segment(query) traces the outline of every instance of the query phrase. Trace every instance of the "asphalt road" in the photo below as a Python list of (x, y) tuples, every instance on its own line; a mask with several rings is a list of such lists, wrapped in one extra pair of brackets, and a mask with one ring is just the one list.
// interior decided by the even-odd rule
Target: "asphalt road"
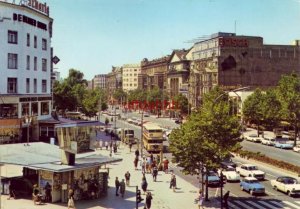
[[(284, 201), (294, 201), (295, 198), (290, 197), (285, 194), (281, 192), (276, 191), (271, 187), (270, 180), (283, 175), (287, 175), (286, 173), (264, 165), (259, 165), (258, 168), (266, 173), (266, 180), (261, 182), (265, 186), (266, 190), (266, 195), (257, 197), (257, 199), (265, 200), (267, 199), (271, 200), (272, 199)], [(250, 149), (256, 152), (261, 150), (261, 152), (280, 158), (283, 153), (297, 157), (299, 161), (300, 154), (287, 150), (281, 150), (273, 147), (269, 147), (261, 144), (244, 141), (242, 144), (246, 149), (250, 150)], [(226, 183), (224, 186), (224, 193), (229, 190), (232, 197), (240, 197), (245, 200), (252, 199), (254, 198), (248, 193), (244, 191), (241, 191), (239, 183)], [(194, 185), (201, 186), (198, 176), (185, 175), (181, 172), (181, 168), (176, 165), (171, 163), (170, 168), (177, 175)], [(144, 117), (145, 121), (155, 122), (164, 126), (168, 126), (174, 128), (180, 126), (172, 120), (164, 118), (156, 118), (152, 116), (150, 117)], [(142, 129), (140, 127), (132, 124), (128, 124), (126, 121), (120, 120), (116, 120), (116, 127), (126, 127), (134, 129), (136, 138), (140, 139), (141, 134), (140, 130)], [(209, 188), (209, 196), (220, 196), (220, 188)], [(249, 161), (237, 157), (233, 160), (239, 164), (245, 163), (249, 163)], [(140, 114), (136, 113), (130, 113), (127, 117), (140, 117)], [(167, 158), (171, 159), (171, 153), (163, 153)], [(106, 116), (101, 118), (104, 122)], [(295, 162), (299, 163), (296, 157)], [(291, 159), (288, 160), (291, 162)]]

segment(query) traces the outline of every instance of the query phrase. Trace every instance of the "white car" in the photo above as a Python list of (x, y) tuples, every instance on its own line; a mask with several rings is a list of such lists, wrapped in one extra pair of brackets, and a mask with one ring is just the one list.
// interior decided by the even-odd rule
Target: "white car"
[(256, 142), (261, 142), (263, 138), (259, 136), (258, 136), (255, 134), (251, 134), (247, 136), (245, 136), (245, 137), (247, 141)]
[(300, 153), (300, 144), (297, 145), (293, 147), (293, 151)]
[(265, 172), (258, 170), (258, 169), (255, 165), (249, 164), (242, 164), (241, 166), (236, 168), (237, 173), (238, 173), (242, 176), (249, 177), (253, 177), (259, 180), (264, 180), (265, 178)]
[[(223, 175), (226, 181), (230, 182), (230, 181), (234, 182), (232, 181), (240, 181), (240, 175), (236, 172), (235, 168), (234, 168), (230, 166), (228, 166), (228, 167), (222, 170)], [(219, 169), (218, 172), (219, 177), (221, 177), (221, 169)]]
[(261, 139), (261, 143), (265, 145), (272, 146), (276, 145), (275, 144), (275, 138), (270, 136), (265, 136), (265, 137)]
[(278, 177), (277, 179), (271, 180), (271, 184), (272, 186), (275, 190), (279, 190), (288, 194), (289, 196), (300, 195), (300, 185), (295, 178), (290, 177), (286, 176), (282, 176), (284, 177)]

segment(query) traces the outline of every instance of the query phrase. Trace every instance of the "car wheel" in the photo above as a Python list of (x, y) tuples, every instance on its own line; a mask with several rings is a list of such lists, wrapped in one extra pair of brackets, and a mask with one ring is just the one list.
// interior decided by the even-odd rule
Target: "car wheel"
[(276, 191), (278, 191), (277, 187), (275, 186), (272, 188)]
[(243, 186), (240, 186), (241, 191), (245, 191), (244, 190)]
[(253, 191), (254, 190), (250, 190), (249, 192), (252, 196), (254, 194)]
[(290, 191), (287, 191), (287, 195), (291, 197), (292, 196)]

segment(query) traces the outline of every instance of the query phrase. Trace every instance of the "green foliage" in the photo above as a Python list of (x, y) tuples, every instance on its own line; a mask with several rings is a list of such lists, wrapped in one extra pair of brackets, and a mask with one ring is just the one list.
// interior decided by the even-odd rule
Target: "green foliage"
[(82, 110), (85, 115), (89, 117), (92, 117), (96, 115), (96, 114), (99, 110), (98, 105), (100, 97), (98, 91), (94, 90), (86, 90), (84, 94), (84, 96), (82, 102)]
[(188, 112), (188, 100), (185, 96), (180, 93), (181, 94), (177, 94), (173, 99), (175, 103), (176, 102), (178, 105), (180, 109), (181, 113), (187, 114)]
[(147, 92), (145, 90), (141, 89), (134, 89), (136, 90), (129, 91), (128, 96), (128, 101), (130, 102), (135, 100), (140, 101), (145, 101), (147, 98)]
[(113, 96), (115, 100), (116, 99), (118, 102), (119, 104), (121, 101), (123, 97), (124, 100), (127, 96), (126, 91), (125, 93), (122, 89), (118, 89), (114, 92)]
[(261, 90), (259, 88), (255, 90), (253, 94), (252, 94), (248, 97), (247, 98), (244, 103), (243, 106), (242, 112), (243, 112), (244, 119), (257, 124), (257, 125), (261, 124), (261, 122), (263, 119), (263, 100), (264, 96)]
[(189, 119), (186, 123), (182, 124), (180, 128), (173, 130), (170, 136), (170, 149), (176, 161), (182, 166), (185, 173), (194, 174), (198, 174), (199, 172), (200, 164), (204, 164), (208, 170), (219, 167), (221, 162), (230, 155), (230, 152), (239, 148), (238, 139), (240, 135), (240, 125), (236, 116), (228, 114), (229, 108), (228, 102), (226, 101), (227, 95), (223, 92), (216, 88), (211, 92), (205, 96), (203, 104), (197, 112), (192, 113)]

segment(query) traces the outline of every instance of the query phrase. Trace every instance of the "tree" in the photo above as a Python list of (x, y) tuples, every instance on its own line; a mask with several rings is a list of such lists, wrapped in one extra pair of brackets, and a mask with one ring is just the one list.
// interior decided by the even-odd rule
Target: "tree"
[(298, 135), (298, 131), (300, 120), (300, 79), (298, 75), (294, 73), (293, 74), (282, 76), (276, 89), (283, 111), (282, 110), (283, 118), (283, 119), (288, 121), (291, 125), (293, 125), (295, 133), (294, 138), (294, 145), (296, 145), (296, 140)]
[(89, 117), (92, 117), (96, 115), (96, 114), (99, 110), (99, 95), (98, 91), (94, 90), (86, 90), (84, 94), (84, 96), (82, 102), (82, 110), (85, 115)]
[(185, 96), (180, 93), (181, 94), (177, 94), (173, 99), (175, 103), (176, 102), (180, 109), (181, 113), (187, 114), (188, 113), (188, 109), (189, 105), (188, 104), (188, 100)]
[(242, 110), (244, 118), (247, 121), (254, 122), (257, 126), (257, 133), (259, 136), (259, 127), (262, 123), (264, 114), (263, 115), (264, 110), (263, 105), (264, 96), (261, 90), (262, 89), (257, 88), (254, 92), (254, 93), (249, 96), (244, 102)]
[(118, 104), (120, 104), (123, 97), (124, 100), (127, 96), (126, 92), (125, 92), (121, 89), (117, 89), (114, 93), (113, 95), (114, 99), (118, 101)]
[(204, 96), (203, 104), (197, 112), (193, 112), (187, 122), (181, 125), (181, 127), (174, 130), (170, 136), (170, 150), (174, 158), (179, 164), (183, 168), (183, 172), (194, 175), (194, 174), (200, 174), (201, 166), (205, 166), (206, 170), (207, 171), (218, 168), (221, 162), (231, 154), (229, 153), (239, 148), (240, 148), (238, 141), (240, 134), (240, 124), (237, 117), (234, 115), (229, 114), (228, 95), (217, 88), (216, 88)]

